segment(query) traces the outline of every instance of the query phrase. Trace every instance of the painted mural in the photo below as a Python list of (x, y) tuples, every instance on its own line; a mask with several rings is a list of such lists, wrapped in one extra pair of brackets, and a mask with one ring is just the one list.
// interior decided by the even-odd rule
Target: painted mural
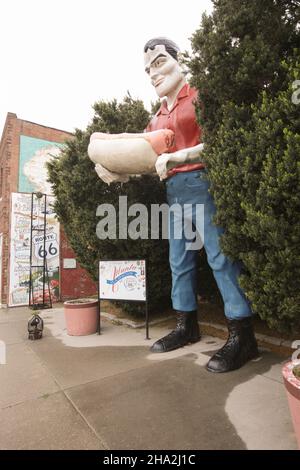
[[(30, 257), (31, 202), (31, 194), (17, 193), (12, 193), (11, 210), (11, 229), (10, 252), (10, 273), (9, 296), (9, 306), (28, 305), (29, 297)], [(32, 242), (33, 264), (36, 266), (43, 266), (43, 257), (46, 257), (48, 269), (51, 298), (53, 302), (59, 300), (59, 224), (52, 209), (53, 197), (47, 197), (46, 216), (47, 229), (46, 232), (45, 251), (44, 248), (44, 235), (36, 231), (33, 234)], [(33, 272), (34, 298), (34, 303), (42, 302), (42, 269), (36, 268)], [(42, 227), (45, 210), (43, 206), (39, 207), (39, 201), (35, 199), (33, 214), (35, 215), (33, 226), (36, 228)], [(50, 297), (47, 291), (46, 296)]]
[(52, 194), (51, 185), (47, 180), (48, 178), (46, 166), (46, 162), (59, 155), (63, 144), (21, 135), (20, 140), (19, 176), (18, 191), (30, 193), (35, 192), (41, 192), (50, 195)]

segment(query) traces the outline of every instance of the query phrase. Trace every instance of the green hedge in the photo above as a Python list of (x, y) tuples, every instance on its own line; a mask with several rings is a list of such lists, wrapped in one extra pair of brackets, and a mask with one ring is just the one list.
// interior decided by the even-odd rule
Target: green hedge
[(198, 118), (203, 127), (209, 177), (217, 208), (216, 222), (225, 228), (222, 244), (223, 250), (233, 259), (243, 260), (245, 270), (240, 281), (256, 313), (270, 325), (279, 329), (291, 329), (300, 324), (300, 297), (299, 293), (300, 273), (300, 123), (300, 105), (292, 102), (293, 84), (299, 77), (300, 54), (299, 1), (253, 0), (249, 3), (242, 0), (221, 0), (213, 2), (215, 6), (212, 16), (203, 16), (201, 26), (192, 37), (193, 55), (187, 59), (192, 73), (192, 84), (198, 88), (201, 104), (198, 108)]

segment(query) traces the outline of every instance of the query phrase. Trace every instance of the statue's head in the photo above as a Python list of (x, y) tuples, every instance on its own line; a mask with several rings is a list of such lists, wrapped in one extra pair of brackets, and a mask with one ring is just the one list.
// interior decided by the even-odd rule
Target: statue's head
[(179, 47), (170, 39), (163, 37), (158, 37), (147, 41), (144, 47), (144, 54), (145, 72), (149, 75), (151, 82), (160, 98), (167, 96), (184, 83), (185, 79), (182, 68), (178, 62), (178, 54), (180, 51)]

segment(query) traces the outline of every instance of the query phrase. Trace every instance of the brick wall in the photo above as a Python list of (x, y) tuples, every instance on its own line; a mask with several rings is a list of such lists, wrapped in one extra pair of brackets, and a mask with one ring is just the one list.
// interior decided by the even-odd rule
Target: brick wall
[(7, 304), (9, 269), (9, 228), (10, 214), (10, 196), (11, 192), (17, 191), (18, 177), (18, 160), (15, 156), (18, 152), (19, 148), (18, 143), (18, 132), (17, 115), (8, 112), (0, 144), (0, 167), (2, 175), (1, 188), (0, 211), (0, 231), (3, 235), (2, 269), (2, 283), (0, 295), (1, 304)]
[(71, 259), (76, 257), (74, 252), (70, 246), (61, 226), (60, 235), (60, 256), (61, 260), (60, 265), (60, 289), (61, 299), (64, 300), (86, 297), (88, 297), (97, 293), (97, 286), (91, 279), (86, 270), (81, 267), (77, 261), (76, 269), (66, 269), (63, 265), (63, 260), (66, 258)]
[[(9, 268), (9, 243), (10, 235), (9, 231), (10, 223), (10, 193), (18, 191), (19, 156), (20, 152), (20, 135), (36, 138), (58, 143), (62, 143), (67, 139), (71, 138), (72, 134), (61, 130), (52, 128), (21, 119), (18, 119), (17, 115), (13, 113), (8, 113), (4, 127), (0, 145), (0, 169), (3, 173), (2, 182), (2, 189), (0, 201), (0, 233), (3, 233), (2, 273), (2, 286), (0, 298), (2, 304), (7, 304), (8, 296)], [(85, 270), (79, 267), (72, 272), (72, 278), (73, 292), (70, 285), (66, 288), (67, 298), (96, 294), (96, 286), (89, 278)], [(64, 236), (63, 247), (62, 251), (70, 248)], [(84, 285), (89, 293), (86, 294), (82, 292)], [(72, 251), (72, 256), (63, 256), (66, 257), (76, 257)], [(64, 286), (62, 282), (62, 292), (64, 292)], [(77, 295), (79, 285), (80, 295)]]

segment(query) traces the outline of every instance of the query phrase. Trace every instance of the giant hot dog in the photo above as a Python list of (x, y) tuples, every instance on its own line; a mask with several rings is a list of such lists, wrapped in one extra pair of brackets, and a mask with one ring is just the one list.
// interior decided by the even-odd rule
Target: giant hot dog
[(108, 170), (114, 173), (123, 174), (146, 174), (155, 172), (155, 164), (157, 157), (163, 153), (167, 153), (174, 144), (174, 132), (168, 128), (155, 131), (136, 134), (132, 133), (115, 134), (97, 133), (92, 134), (88, 150), (88, 154), (91, 160), (96, 164), (100, 164)]

